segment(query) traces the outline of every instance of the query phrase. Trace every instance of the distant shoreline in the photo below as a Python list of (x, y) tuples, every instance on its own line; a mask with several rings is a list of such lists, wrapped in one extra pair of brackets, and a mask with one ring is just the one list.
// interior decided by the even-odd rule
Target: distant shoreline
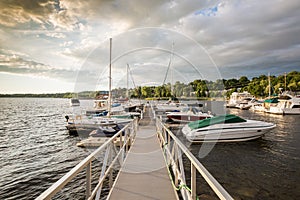
[[(60, 98), (69, 99), (74, 97), (65, 96), (67, 95), (64, 93), (58, 93), (54, 94), (0, 94), (0, 98)], [(191, 101), (195, 100), (202, 101), (222, 101), (225, 99), (218, 97), (220, 98), (215, 98), (191, 97), (185, 97), (187, 98), (182, 97), (180, 98), (176, 98), (180, 101), (184, 100)], [(153, 100), (156, 101), (166, 101), (170, 99), (169, 97), (163, 97), (161, 98), (143, 98), (144, 100), (149, 101)], [(83, 100), (93, 100), (97, 98), (87, 97), (81, 97), (78, 99)]]
[[(71, 93), (54, 93), (38, 94), (33, 94), (30, 93), (26, 94), (0, 94), (0, 98), (71, 98), (73, 97), (69, 94)], [(90, 99), (92, 99), (91, 97)]]

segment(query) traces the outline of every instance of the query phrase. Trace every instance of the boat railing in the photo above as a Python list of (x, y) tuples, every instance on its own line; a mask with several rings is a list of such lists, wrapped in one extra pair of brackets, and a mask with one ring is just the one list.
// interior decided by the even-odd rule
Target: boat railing
[[(137, 130), (137, 119), (135, 119), (120, 130), (119, 132), (109, 139), (92, 153), (78, 164), (39, 196), (35, 199), (38, 200), (51, 199), (54, 195), (63, 189), (65, 185), (72, 181), (79, 173), (85, 170), (86, 178), (86, 199), (100, 199), (102, 186), (107, 183), (103, 181), (108, 178), (109, 179), (108, 184), (111, 189), (113, 182), (113, 171), (115, 170), (114, 166), (118, 164), (121, 166), (128, 153), (129, 146), (135, 138)], [(98, 161), (102, 164), (101, 173), (97, 184), (92, 190), (92, 163), (95, 164), (94, 160), (98, 159), (100, 155), (104, 155), (104, 159), (102, 156)], [(119, 148), (116, 147), (119, 146)]]
[[(217, 196), (221, 199), (227, 199), (225, 200), (233, 199), (231, 196), (221, 185), (209, 172), (199, 161), (187, 148), (164, 124), (160, 118), (156, 118), (156, 127), (158, 135), (165, 159), (174, 188), (180, 192), (183, 199), (198, 199), (196, 190), (197, 186), (197, 180), (196, 182), (197, 173), (199, 173), (204, 179), (212, 189)], [(184, 154), (190, 163), (191, 168), (190, 177), (191, 183), (190, 181), (189, 187), (186, 181), (184, 166), (188, 164), (185, 161), (184, 165), (182, 158)]]

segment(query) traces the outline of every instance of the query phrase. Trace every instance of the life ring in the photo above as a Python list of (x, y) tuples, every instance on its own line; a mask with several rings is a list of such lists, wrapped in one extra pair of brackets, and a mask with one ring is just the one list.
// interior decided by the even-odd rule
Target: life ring
[(81, 120), (82, 119), (81, 115), (77, 115), (76, 118), (76, 120)]

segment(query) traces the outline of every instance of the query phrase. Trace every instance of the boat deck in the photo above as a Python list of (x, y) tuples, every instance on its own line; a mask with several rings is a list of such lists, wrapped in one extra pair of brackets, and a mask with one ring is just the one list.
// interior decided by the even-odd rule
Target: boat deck
[(132, 200), (149, 199), (178, 199), (177, 194), (172, 185), (168, 172), (160, 145), (157, 136), (154, 124), (147, 111), (144, 118), (140, 123), (141, 124), (137, 133), (136, 138), (123, 165), (109, 194), (108, 199), (112, 200), (117, 199), (127, 200), (128, 199)]

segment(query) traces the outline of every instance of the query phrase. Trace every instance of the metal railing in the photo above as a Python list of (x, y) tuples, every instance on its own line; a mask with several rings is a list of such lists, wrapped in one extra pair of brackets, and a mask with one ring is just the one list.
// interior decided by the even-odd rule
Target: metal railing
[[(137, 119), (135, 119), (128, 124), (112, 137), (77, 165), (70, 171), (39, 196), (35, 199), (38, 200), (51, 199), (54, 195), (63, 189), (65, 185), (75, 178), (82, 170), (86, 169), (86, 199), (100, 199), (101, 192), (104, 181), (106, 177), (109, 177), (109, 187), (111, 188), (113, 181), (113, 174), (114, 166), (117, 162), (122, 166), (124, 160), (127, 155), (129, 149), (129, 145), (134, 141), (137, 130)], [(102, 167), (100, 176), (97, 184), (92, 191), (92, 161), (96, 160), (99, 155), (104, 153), (104, 158), (101, 159)], [(117, 148), (118, 145), (121, 148)], [(115, 142), (118, 141), (118, 144)]]
[[(196, 178), (197, 172), (201, 175), (219, 198), (220, 199), (228, 200), (233, 199), (230, 195), (218, 182), (199, 161), (186, 147), (163, 123), (160, 119), (156, 118), (156, 127), (158, 135), (163, 151), (166, 163), (172, 172), (173, 185), (176, 190), (180, 190), (183, 199), (198, 199), (196, 190), (197, 186)], [(186, 182), (185, 175), (184, 167), (182, 157), (183, 153), (187, 157), (190, 162), (191, 167), (191, 171), (190, 178), (191, 178), (190, 187), (188, 187)]]

